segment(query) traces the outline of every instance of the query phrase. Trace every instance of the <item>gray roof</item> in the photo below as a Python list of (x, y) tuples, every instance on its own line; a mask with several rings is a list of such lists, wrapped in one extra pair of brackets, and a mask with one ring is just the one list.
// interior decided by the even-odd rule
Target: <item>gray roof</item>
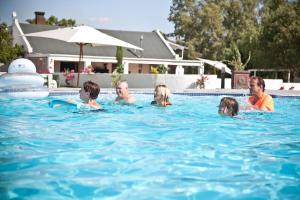
[[(146, 58), (167, 59), (174, 59), (173, 55), (163, 42), (155, 32), (147, 32), (127, 31), (113, 30), (97, 29), (100, 31), (107, 34), (132, 44), (136, 46), (140, 46), (140, 38), (143, 34), (142, 47), (144, 50), (142, 53), (142, 57)], [(60, 54), (79, 55), (79, 49), (78, 45), (57, 40), (45, 38), (33, 37), (27, 37), (28, 40), (33, 49), (33, 53), (56, 54)], [(84, 46), (83, 52), (85, 57), (86, 55), (93, 56), (102, 56), (115, 57), (116, 53), (116, 47), (103, 46), (99, 47), (94, 47)], [(28, 24), (20, 23), (21, 28), (25, 34), (35, 32), (50, 30), (59, 28), (56, 26), (40, 25)], [(133, 58), (137, 58), (141, 53), (137, 49), (136, 53), (135, 50), (129, 49), (124, 48), (124, 57)]]

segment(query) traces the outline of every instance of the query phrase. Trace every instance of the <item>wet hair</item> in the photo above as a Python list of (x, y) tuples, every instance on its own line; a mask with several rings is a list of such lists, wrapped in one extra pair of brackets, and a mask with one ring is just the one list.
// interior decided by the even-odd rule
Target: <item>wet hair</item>
[(98, 96), (100, 92), (100, 88), (99, 85), (91, 81), (86, 81), (85, 83), (84, 81), (83, 87), (85, 91), (85, 92), (89, 92), (90, 98), (91, 99), (97, 99)]
[(254, 75), (252, 78), (251, 76), (251, 80), (257, 80), (257, 85), (262, 88), (263, 92), (265, 91), (265, 83), (263, 79), (264, 78), (262, 78), (258, 76), (255, 77)]
[(157, 91), (160, 91), (163, 96), (164, 100), (167, 102), (169, 102), (170, 94), (171, 94), (170, 91), (167, 86), (163, 84), (158, 84), (160, 85), (156, 85), (155, 89), (155, 93), (157, 93)]
[(221, 114), (231, 116), (236, 116), (238, 114), (239, 110), (239, 105), (235, 98), (229, 97), (223, 97), (220, 102), (219, 107), (219, 114)]

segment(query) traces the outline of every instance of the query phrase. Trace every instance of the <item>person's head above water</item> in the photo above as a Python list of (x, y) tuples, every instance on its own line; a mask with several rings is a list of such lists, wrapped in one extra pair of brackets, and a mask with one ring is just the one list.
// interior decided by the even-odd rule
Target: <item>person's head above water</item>
[(251, 77), (250, 80), (250, 85), (249, 90), (250, 88), (250, 94), (253, 95), (261, 95), (265, 90), (265, 83), (263, 79), (264, 78), (258, 77)]
[(88, 102), (89, 100), (93, 100), (97, 99), (98, 96), (100, 92), (100, 88), (99, 85), (91, 81), (85, 81), (80, 91), (80, 100), (81, 98), (84, 102)]
[(235, 116), (238, 114), (239, 110), (239, 105), (235, 98), (229, 97), (223, 97), (220, 102), (219, 107), (218, 113), (222, 115)]
[(265, 81), (260, 77), (251, 77), (249, 85), (250, 92), (250, 96), (248, 99), (249, 103), (250, 103), (252, 108), (258, 110), (266, 111), (270, 111), (273, 112), (274, 110), (274, 103), (273, 98), (269, 95), (265, 93)]
[(125, 81), (118, 81), (117, 85), (116, 86), (116, 93), (118, 97), (122, 97), (128, 95), (128, 83)]
[(115, 101), (118, 101), (116, 102), (123, 100), (127, 103), (134, 103), (135, 99), (130, 95), (128, 89), (128, 85), (127, 81), (118, 81), (117, 85), (116, 86), (116, 91), (117, 97)]
[(171, 93), (167, 86), (163, 84), (160, 84), (156, 86), (154, 92), (154, 101), (150, 104), (156, 104), (162, 106), (167, 106), (172, 104), (169, 101), (170, 95)]

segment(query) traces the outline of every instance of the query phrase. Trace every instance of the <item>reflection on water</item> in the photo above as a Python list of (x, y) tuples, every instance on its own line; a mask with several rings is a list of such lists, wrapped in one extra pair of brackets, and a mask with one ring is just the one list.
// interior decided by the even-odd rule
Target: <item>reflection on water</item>
[[(38, 100), (0, 100), (0, 195), (5, 199), (18, 198), (41, 199), (89, 199), (93, 198), (138, 199), (187, 199), (296, 199), (300, 192), (300, 139), (299, 117), (300, 99), (275, 99), (276, 113), (248, 112), (241, 112), (238, 118), (223, 117), (218, 115), (216, 107), (222, 97), (214, 96), (199, 97), (179, 96), (172, 96), (173, 107), (161, 108), (149, 105), (153, 95), (136, 95), (137, 105), (130, 106), (113, 104), (114, 95), (102, 95), (98, 100), (105, 110), (101, 112), (74, 112), (74, 110), (49, 108), (48, 104), (53, 98)], [(239, 102), (245, 97), (238, 97)]]

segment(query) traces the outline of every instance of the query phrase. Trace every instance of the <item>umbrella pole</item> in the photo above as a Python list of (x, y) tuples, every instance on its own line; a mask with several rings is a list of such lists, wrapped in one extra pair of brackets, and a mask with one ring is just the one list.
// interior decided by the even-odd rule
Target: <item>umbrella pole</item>
[(78, 69), (77, 83), (77, 87), (79, 87), (79, 83), (80, 73), (81, 62), (83, 59), (83, 43), (81, 43), (79, 44), (80, 48), (79, 58)]

